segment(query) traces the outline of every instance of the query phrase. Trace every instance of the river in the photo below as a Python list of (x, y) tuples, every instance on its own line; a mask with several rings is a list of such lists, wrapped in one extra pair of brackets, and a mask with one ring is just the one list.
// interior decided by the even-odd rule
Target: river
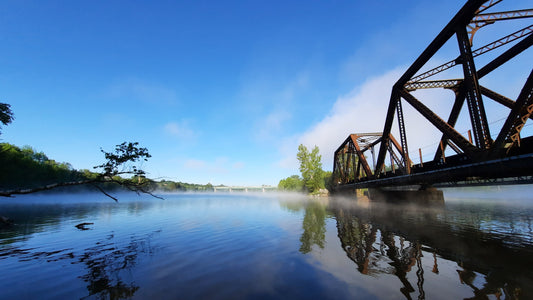
[(434, 206), (407, 206), (368, 202), (366, 198), (356, 199), (336, 197), (311, 199), (302, 195), (264, 193), (162, 194), (165, 200), (131, 194), (118, 194), (118, 204), (101, 194), (54, 194), (22, 196), (0, 200), (0, 215), (11, 218), (14, 224), (0, 227), (0, 299), (346, 299), (533, 299), (533, 187), (523, 186), (515, 188), (497, 187), (460, 190), (445, 190), (445, 204)]

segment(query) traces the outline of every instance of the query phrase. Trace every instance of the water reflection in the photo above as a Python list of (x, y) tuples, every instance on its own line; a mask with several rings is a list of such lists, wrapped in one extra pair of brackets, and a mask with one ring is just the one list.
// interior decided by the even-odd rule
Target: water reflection
[(325, 228), (326, 222), (325, 221), (327, 214), (325, 205), (321, 203), (317, 202), (309, 202), (305, 208), (305, 213), (302, 226), (303, 228), (303, 232), (300, 238), (301, 245), (299, 251), (304, 254), (310, 252), (313, 244), (323, 249), (325, 244), (326, 226)]
[[(72, 201), (73, 195), (67, 201), (61, 202), (61, 195), (52, 197), (42, 197), (38, 201), (26, 203), (21, 201), (8, 203), (1, 205), (1, 215), (8, 215), (14, 224), (0, 228), (0, 262), (6, 272), (10, 272), (27, 282), (31, 291), (46, 286), (42, 280), (33, 287), (30, 283), (35, 274), (26, 274), (25, 268), (34, 269), (35, 264), (40, 265), (44, 263), (38, 272), (43, 272), (49, 281), (67, 280), (59, 274), (66, 274), (85, 283), (86, 292), (84, 296), (79, 293), (79, 288), (71, 295), (66, 287), (54, 292), (58, 293), (58, 298), (125, 299), (131, 298), (140, 288), (133, 278), (136, 265), (154, 254), (157, 249), (150, 241), (162, 230), (155, 230), (144, 234), (128, 231), (117, 234), (111, 230), (106, 230), (101, 220), (94, 225), (94, 221), (104, 216), (118, 215), (125, 211), (130, 215), (136, 215), (154, 204), (149, 202), (128, 202), (119, 204), (97, 201), (90, 195), (78, 202)], [(0, 299), (9, 294), (10, 290), (0, 289)], [(44, 297), (54, 298), (51, 290), (46, 290)], [(94, 233), (86, 235), (82, 233), (94, 231), (95, 226), (98, 230)], [(58, 235), (58, 241), (50, 237)], [(45, 237), (39, 242), (33, 241)], [(68, 266), (69, 272), (64, 268)]]
[(88, 283), (87, 288), (90, 294), (83, 298), (91, 298), (96, 296), (100, 299), (124, 299), (131, 298), (140, 287), (136, 284), (134, 280), (125, 280), (129, 277), (124, 272), (131, 272), (140, 256), (145, 255), (153, 255), (154, 250), (150, 242), (154, 233), (140, 238), (132, 237), (129, 243), (121, 247), (116, 245), (114, 234), (111, 234), (103, 240), (96, 243), (96, 246), (86, 249), (84, 253), (78, 258), (78, 262), (85, 264), (88, 272), (80, 278)]
[[(468, 213), (469, 217), (449, 211), (445, 208), (437, 208), (433, 207), (424, 209), (394, 205), (370, 204), (364, 207), (342, 201), (331, 204), (329, 208), (336, 218), (338, 234), (342, 248), (350, 260), (354, 262), (358, 271), (362, 274), (379, 277), (383, 274), (394, 274), (402, 284), (400, 291), (408, 300), (417, 295), (418, 299), (425, 299), (423, 257), (434, 257), (430, 271), (439, 275), (438, 258), (457, 262), (457, 273), (460, 284), (470, 287), (473, 295), (472, 299), (486, 299), (490, 294), (498, 299), (532, 299), (533, 277), (530, 267), (533, 263), (533, 252), (531, 246), (523, 247), (524, 240), (510, 244), (502, 241), (502, 233), (484, 230), (483, 221), (487, 221), (493, 213), (487, 210), (476, 214)], [(531, 229), (523, 235), (531, 237)], [(515, 240), (521, 240), (518, 236), (514, 236)], [(477, 274), (481, 274), (484, 278), (478, 278)]]
[(140, 287), (136, 284), (131, 275), (134, 268), (139, 260), (143, 260), (151, 256), (156, 252), (157, 248), (151, 245), (151, 241), (154, 235), (161, 231), (157, 231), (141, 237), (131, 236), (129, 242), (125, 243), (118, 239), (112, 234), (97, 242), (95, 246), (87, 248), (78, 254), (73, 248), (69, 248), (51, 251), (44, 251), (34, 248), (21, 249), (13, 246), (1, 249), (0, 254), (0, 260), (10, 258), (16, 258), (20, 262), (34, 261), (51, 263), (50, 262), (66, 261), (72, 265), (81, 264), (85, 266), (86, 274), (78, 277), (87, 283), (86, 288), (89, 294), (81, 298), (116, 299), (126, 299), (131, 298)]
[[(33, 205), (0, 204), (0, 211), (14, 220), (14, 225), (0, 230), (0, 299), (17, 299), (142, 298), (252, 298), (275, 299), (281, 297), (335, 299), (355, 297), (369, 299), (533, 299), (533, 232), (531, 227), (532, 207), (512, 207), (507, 205), (450, 201), (445, 205), (428, 207), (393, 205), (368, 202), (363, 199), (321, 198), (310, 201), (302, 197), (280, 195), (279, 198), (259, 196), (184, 194), (165, 201), (126, 201), (119, 203), (82, 201)], [(74, 226), (85, 223), (88, 230), (81, 230)]]

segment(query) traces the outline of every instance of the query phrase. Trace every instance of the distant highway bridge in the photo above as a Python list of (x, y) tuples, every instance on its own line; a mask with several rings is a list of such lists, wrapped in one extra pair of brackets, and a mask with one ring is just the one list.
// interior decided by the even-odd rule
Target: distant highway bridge
[[(525, 8), (509, 11), (494, 12), (494, 8), (504, 0), (469, 0), (449, 22), (393, 86), (382, 132), (350, 134), (334, 153), (333, 178), (336, 191), (352, 191), (356, 189), (411, 186), (422, 189), (429, 186), (452, 186), (533, 183), (533, 136), (524, 136), (522, 129), (533, 116), (533, 61), (526, 54), (533, 42), (533, 25), (530, 19), (533, 15), (533, 9)], [(406, 103), (440, 132), (441, 136), (430, 159), (424, 161), (421, 149), (414, 156), (409, 153), (408, 133), (406, 129), (403, 107)], [(495, 91), (495, 80), (479, 81), (484, 77), (509, 71), (505, 67), (511, 61), (528, 67), (530, 71), (526, 76), (517, 97), (512, 99)], [(428, 99), (416, 98), (413, 92), (417, 90), (442, 88), (452, 91), (449, 112), (446, 118), (441, 118), (438, 113), (431, 110), (423, 101)], [(494, 101), (507, 114), (501, 127), (493, 125), (494, 121), (487, 118), (485, 107), (486, 101)], [(440, 58), (434, 55), (446, 45), (447, 50), (456, 43), (458, 56), (441, 65), (431, 65)], [(477, 48), (473, 47), (479, 32), (497, 27), (496, 36), (492, 41)], [(456, 127), (461, 111), (465, 111), (468, 117), (470, 130), (461, 134)], [(397, 140), (391, 133), (393, 122), (397, 124), (399, 135)], [(503, 29), (494, 24), (506, 23)], [(449, 74), (460, 77), (448, 78)]]
[(270, 186), (213, 186), (214, 192), (263, 192), (263, 193), (271, 191), (276, 191), (278, 187)]

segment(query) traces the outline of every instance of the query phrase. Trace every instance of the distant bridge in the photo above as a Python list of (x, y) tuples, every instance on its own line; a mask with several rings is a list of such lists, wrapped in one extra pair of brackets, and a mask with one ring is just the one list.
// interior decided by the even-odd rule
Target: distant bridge
[[(448, 186), (533, 183), (533, 136), (520, 136), (527, 121), (533, 118), (533, 69), (526, 79), (517, 98), (512, 99), (498, 93), (489, 86), (481, 85), (479, 80), (495, 71), (504, 72), (506, 63), (520, 59), (519, 55), (529, 49), (533, 42), (533, 24), (529, 23), (524, 27), (514, 28), (512, 32), (478, 48), (472, 49), (476, 33), (486, 26), (507, 21), (508, 30), (517, 19), (533, 18), (533, 9), (524, 9), (500, 12), (488, 12), (502, 0), (469, 0), (429, 45), (393, 86), (383, 132), (352, 134), (339, 146), (334, 155), (333, 178), (337, 191), (374, 187), (416, 186), (422, 189), (427, 186)], [(405, 102), (409, 104), (442, 134), (430, 161), (423, 161), (421, 148), (413, 160), (410, 154), (402, 106)], [(416, 90), (442, 88), (452, 91), (453, 101), (446, 121), (411, 93)], [(431, 66), (431, 58), (455, 36), (459, 55), (443, 65)], [(508, 114), (502, 126), (498, 129), (487, 118), (484, 103), (489, 100), (497, 102), (503, 111), (507, 110)], [(466, 101), (471, 128), (467, 133), (459, 133), (455, 127)], [(463, 77), (443, 79), (445, 70), (458, 67)], [(391, 133), (394, 120), (398, 124), (399, 140), (395, 139)], [(475, 58), (483, 55), (484, 66), (477, 68)], [(519, 63), (533, 66), (533, 62), (527, 58)], [(421, 72), (422, 68), (430, 70)], [(492, 58), (486, 54), (494, 54)], [(518, 22), (521, 27), (524, 22)]]
[(264, 193), (270, 191), (276, 191), (278, 187), (270, 186), (213, 186), (214, 192), (262, 192)]

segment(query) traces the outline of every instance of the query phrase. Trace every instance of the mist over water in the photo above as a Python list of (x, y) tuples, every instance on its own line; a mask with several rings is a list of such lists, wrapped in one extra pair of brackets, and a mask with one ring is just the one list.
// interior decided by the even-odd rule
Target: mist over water
[(346, 299), (456, 299), (488, 297), (492, 299), (533, 299), (533, 233), (532, 229), (533, 199), (531, 186), (444, 190), (445, 204), (436, 206), (426, 206), (373, 203), (364, 198), (312, 198), (297, 194), (259, 193), (161, 194), (165, 200), (125, 193), (118, 195), (118, 204), (99, 193), (34, 195), (0, 200), (0, 215), (13, 219), (13, 224), (0, 227), (0, 299), (152, 298), (277, 299)]

